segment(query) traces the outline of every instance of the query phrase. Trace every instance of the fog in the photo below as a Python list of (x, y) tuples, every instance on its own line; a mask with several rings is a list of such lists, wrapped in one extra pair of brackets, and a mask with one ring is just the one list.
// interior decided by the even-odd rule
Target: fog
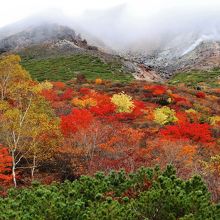
[[(168, 45), (182, 43), (189, 43), (195, 46), (199, 42), (204, 39), (209, 40), (213, 39), (220, 40), (220, 1), (218, 0), (131, 0), (82, 0), (78, 1), (72, 0), (46, 0), (30, 1), (26, 0), (14, 1), (9, 0), (1, 3), (0, 14), (0, 27), (4, 27), (2, 30), (14, 29), (20, 30), (30, 25), (36, 25), (45, 22), (52, 22), (70, 26), (86, 37), (93, 36), (91, 37), (103, 41), (105, 45), (114, 49), (146, 49), (154, 49), (163, 45)], [(11, 34), (14, 31), (10, 30)], [(9, 25), (14, 23), (16, 25)]]

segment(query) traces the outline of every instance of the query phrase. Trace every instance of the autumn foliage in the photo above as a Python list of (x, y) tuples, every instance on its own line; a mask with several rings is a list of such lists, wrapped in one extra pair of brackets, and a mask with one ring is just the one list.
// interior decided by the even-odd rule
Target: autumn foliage
[(144, 87), (145, 90), (150, 92), (155, 96), (159, 95), (163, 95), (166, 91), (167, 90), (165, 86), (159, 85), (148, 85)]
[[(80, 83), (73, 79), (67, 83), (61, 82), (51, 82), (47, 81), (39, 83), (31, 79), (29, 75), (19, 64), (20, 60), (19, 56), (9, 56), (0, 59), (0, 83), (1, 87), (0, 114), (0, 140), (5, 147), (0, 148), (0, 181), (6, 183), (12, 182), (12, 173), (15, 178), (18, 171), (21, 176), (21, 180), (18, 185), (30, 183), (36, 173), (37, 178), (61, 181), (68, 179), (73, 180), (84, 174), (93, 175), (98, 171), (108, 172), (113, 169), (118, 170), (123, 169), (127, 172), (132, 172), (143, 166), (153, 166), (158, 163), (163, 169), (168, 164), (174, 165), (177, 169), (178, 177), (187, 178), (194, 174), (202, 174), (207, 182), (211, 185), (210, 188), (215, 195), (215, 200), (219, 198), (218, 192), (213, 185), (212, 180), (215, 180), (215, 186), (219, 184), (220, 178), (214, 177), (210, 170), (214, 170), (215, 176), (219, 169), (219, 165), (220, 143), (220, 122), (219, 97), (217, 92), (213, 90), (207, 91), (197, 91), (183, 87), (175, 87), (170, 85), (141, 82), (134, 81), (130, 84), (114, 83), (100, 79)], [(9, 81), (5, 82), (5, 77), (9, 77)]]
[(85, 110), (73, 109), (71, 113), (69, 115), (61, 117), (61, 127), (62, 133), (66, 136), (73, 134), (79, 129), (86, 129), (89, 125), (92, 122), (93, 118), (92, 114), (87, 110)]
[(203, 92), (197, 92), (196, 95), (197, 98), (205, 98), (206, 96), (207, 95)]
[(182, 123), (184, 124), (180, 124), (167, 126), (160, 131), (160, 134), (163, 138), (173, 140), (191, 140), (195, 142), (202, 143), (207, 143), (212, 141), (212, 139), (210, 125), (206, 124), (190, 123)]
[(0, 151), (0, 182), (2, 182), (4, 184), (10, 184), (12, 180), (11, 170), (12, 162), (12, 157), (11, 157), (7, 148), (1, 146)]

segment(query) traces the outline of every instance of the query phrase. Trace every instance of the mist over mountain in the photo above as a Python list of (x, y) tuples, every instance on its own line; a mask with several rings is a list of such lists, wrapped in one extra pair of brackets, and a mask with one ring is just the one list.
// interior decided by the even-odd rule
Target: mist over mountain
[[(0, 39), (14, 33), (21, 31), (30, 26), (36, 26), (45, 23), (56, 23), (68, 26), (83, 34), (85, 33), (92, 36), (98, 40), (102, 41), (105, 45), (114, 49), (122, 50), (142, 50), (145, 52), (163, 47), (165, 48), (171, 44), (170, 42), (175, 41), (176, 38), (183, 38), (182, 43), (189, 44), (193, 43), (202, 37), (206, 36), (210, 39), (220, 40), (220, 18), (219, 14), (220, 10), (219, 4), (212, 0), (209, 4), (204, 4), (195, 1), (184, 1), (189, 4), (182, 5), (177, 3), (172, 6), (171, 1), (163, 1), (168, 3), (166, 7), (161, 1), (155, 1), (155, 5), (151, 3), (140, 1), (140, 4), (135, 4), (130, 1), (126, 1), (113, 7), (102, 9), (88, 9), (79, 15), (67, 15), (62, 9), (52, 8), (43, 10), (11, 25), (9, 25), (0, 29)], [(189, 33), (193, 38), (189, 43), (188, 37)], [(182, 46), (177, 42), (178, 46)], [(189, 45), (184, 45), (184, 47)]]
[[(206, 1), (186, 1), (185, 4), (175, 3), (173, 0), (167, 1), (167, 5), (163, 2), (158, 0), (153, 3), (146, 4), (147, 1), (140, 1), (140, 4), (135, 4), (130, 1), (125, 1), (112, 7), (101, 9), (88, 8), (78, 15), (68, 15), (61, 9), (51, 8), (35, 14), (13, 24), (0, 28), (0, 48), (10, 47), (14, 48), (27, 45), (27, 38), (23, 35), (30, 30), (35, 29), (33, 35), (29, 36), (29, 44), (39, 43), (36, 39), (42, 31), (41, 28), (49, 25), (49, 27), (54, 24), (64, 26), (63, 30), (71, 29), (76, 34), (85, 39), (89, 44), (97, 47), (101, 50), (110, 53), (118, 54), (129, 59), (159, 71), (164, 76), (171, 75), (177, 71), (188, 68), (212, 68), (219, 65), (218, 58), (220, 58), (218, 51), (218, 47), (220, 39), (220, 11), (219, 2), (212, 0), (208, 5)], [(52, 40), (55, 35), (51, 36), (48, 31), (45, 35), (42, 41)], [(207, 61), (207, 66), (197, 64), (202, 62), (200, 57), (205, 57)], [(21, 43), (12, 41), (19, 38)], [(59, 35), (62, 35), (59, 28)]]
[(66, 15), (61, 11), (63, 10), (55, 9), (48, 9), (38, 13), (21, 20), (6, 26), (2, 28), (0, 28), (0, 40), (10, 37), (21, 32), (41, 27), (49, 26), (49, 30), (52, 26), (58, 25), (65, 26), (71, 29), (77, 34), (81, 34), (82, 38), (86, 38), (91, 44), (99, 46), (104, 48), (105, 46), (104, 42), (82, 28), (76, 21), (77, 20)]

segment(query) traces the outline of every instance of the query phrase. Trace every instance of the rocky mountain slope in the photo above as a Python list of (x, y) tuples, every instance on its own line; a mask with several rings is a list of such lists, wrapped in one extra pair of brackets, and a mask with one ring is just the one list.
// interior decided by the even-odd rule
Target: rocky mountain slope
[[(24, 60), (35, 59), (39, 60), (51, 58), (56, 59), (60, 57), (65, 57), (74, 56), (87, 57), (87, 56), (91, 57), (90, 61), (94, 60), (95, 64), (98, 57), (103, 66), (106, 62), (106, 64), (112, 71), (112, 66), (116, 66), (120, 67), (116, 72), (122, 73), (126, 73), (132, 75), (138, 79), (150, 81), (161, 81), (162, 79), (155, 71), (150, 68), (143, 66), (135, 61), (130, 61), (130, 60), (118, 55), (113, 51), (107, 49), (105, 50), (89, 44), (86, 39), (83, 39), (80, 34), (76, 33), (72, 28), (54, 23), (45, 23), (38, 26), (31, 26), (17, 33), (11, 35), (0, 40), (0, 53), (17, 53), (21, 55)], [(92, 70), (94, 65), (91, 62)], [(34, 69), (33, 65), (31, 69)]]
[(151, 51), (142, 51), (136, 52), (132, 51), (125, 54), (126, 57), (153, 69), (157, 72), (164, 78), (169, 78), (179, 72), (193, 70), (210, 70), (220, 66), (220, 41), (216, 39), (202, 38), (193, 38), (189, 39), (186, 38), (181, 40), (181, 38), (174, 40), (177, 42), (170, 42), (164, 47)]
[[(208, 33), (199, 33), (191, 32), (184, 34), (180, 34), (161, 40), (155, 40), (155, 44), (150, 47), (146, 39), (140, 42), (142, 45), (141, 50), (138, 44), (130, 50), (120, 50), (116, 51), (111, 49), (103, 44), (101, 39), (90, 37), (89, 31), (85, 34), (90, 40), (85, 39), (81, 37), (81, 33), (72, 28), (69, 20), (67, 26), (52, 22), (53, 18), (51, 21), (43, 21), (33, 25), (31, 22), (17, 25), (17, 29), (12, 26), (0, 29), (0, 53), (9, 52), (19, 53), (23, 57), (43, 59), (42, 58), (62, 56), (71, 56), (75, 54), (85, 54), (97, 57), (106, 62), (120, 62), (123, 67), (123, 71), (131, 73), (137, 79), (152, 81), (160, 81), (171, 78), (176, 73), (195, 69), (200, 70), (209, 70), (220, 66), (220, 44), (219, 35), (217, 29)], [(77, 27), (77, 30), (81, 29)]]
[(50, 45), (51, 49), (56, 48), (65, 48), (69, 50), (90, 49), (96, 50), (98, 49), (87, 44), (87, 41), (82, 39), (80, 35), (77, 35), (75, 31), (65, 26), (54, 24), (49, 25), (45, 24), (36, 27), (32, 27), (24, 30), (20, 32), (0, 40), (0, 51), (2, 52), (13, 51), (17, 52), (21, 51), (25, 48), (32, 47), (38, 45), (42, 46), (43, 45)]

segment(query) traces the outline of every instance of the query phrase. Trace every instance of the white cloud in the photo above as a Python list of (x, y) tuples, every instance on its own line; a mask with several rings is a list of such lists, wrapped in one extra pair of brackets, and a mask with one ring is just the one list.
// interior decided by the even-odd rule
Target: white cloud
[(126, 0), (39, 0), (35, 1), (31, 0), (3, 0), (0, 4), (0, 27), (8, 24), (22, 19), (26, 17), (39, 12), (49, 8), (54, 8), (62, 10), (64, 13), (70, 16), (74, 15), (78, 15), (89, 9), (103, 9), (115, 6), (115, 5), (120, 4), (126, 2)]
[(48, 8), (57, 8), (62, 10), (65, 14), (70, 15), (78, 15), (89, 9), (104, 9), (108, 8), (124, 3), (128, 4), (129, 11), (131, 16), (149, 16), (153, 14), (164, 10), (168, 8), (177, 7), (189, 8), (194, 7), (192, 8), (207, 7), (205, 6), (212, 7), (220, 6), (220, 0), (36, 0), (18, 0), (2, 0), (0, 6), (0, 26), (6, 25), (13, 22), (26, 17), (32, 14)]
[(169, 40), (172, 39), (171, 35), (180, 34), (184, 32), (188, 33), (192, 31), (196, 32), (198, 29), (203, 34), (216, 31), (220, 34), (220, 0), (18, 0), (2, 0), (0, 6), (0, 27), (17, 21), (34, 14), (47, 10), (46, 16), (59, 19), (61, 18), (58, 9), (68, 16), (73, 17), (71, 21), (74, 29), (74, 24), (77, 24), (89, 33), (104, 41), (108, 45), (117, 47), (139, 42), (150, 45), (158, 39), (158, 42), (166, 38)]

